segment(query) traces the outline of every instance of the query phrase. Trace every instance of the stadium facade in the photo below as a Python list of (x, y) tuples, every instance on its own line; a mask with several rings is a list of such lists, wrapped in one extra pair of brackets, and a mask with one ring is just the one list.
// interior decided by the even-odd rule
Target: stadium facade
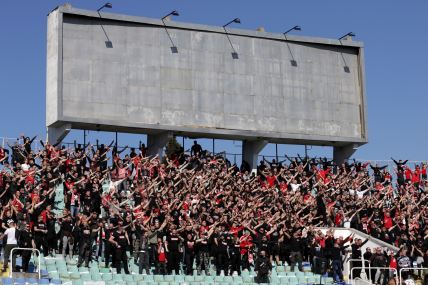
[(147, 134), (150, 154), (160, 153), (172, 135), (195, 137), (243, 140), (243, 159), (253, 167), (257, 166), (257, 156), (267, 143), (318, 145), (334, 147), (334, 160), (341, 162), (352, 154), (358, 146), (367, 143), (367, 129), (364, 54), (363, 44), (349, 39), (339, 40), (297, 36), (192, 24), (77, 9), (63, 4), (48, 14), (46, 117), (46, 123), (49, 141), (54, 143), (63, 139), (71, 129), (80, 129)]

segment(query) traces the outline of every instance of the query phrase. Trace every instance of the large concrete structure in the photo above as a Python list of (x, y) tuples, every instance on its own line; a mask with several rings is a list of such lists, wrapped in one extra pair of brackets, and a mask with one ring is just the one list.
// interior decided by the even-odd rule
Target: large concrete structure
[(171, 135), (243, 140), (243, 158), (253, 166), (257, 163), (257, 155), (267, 143), (303, 144), (333, 146), (335, 159), (341, 161), (351, 155), (356, 147), (367, 142), (367, 132), (363, 45), (359, 42), (284, 35), (253, 31), (181, 23), (144, 18), (75, 9), (65, 4), (51, 12), (48, 17), (47, 82), (46, 102), (47, 108), (46, 122), (49, 140), (54, 142), (64, 137), (70, 129), (81, 129), (141, 133), (147, 133), (150, 153), (159, 153)]

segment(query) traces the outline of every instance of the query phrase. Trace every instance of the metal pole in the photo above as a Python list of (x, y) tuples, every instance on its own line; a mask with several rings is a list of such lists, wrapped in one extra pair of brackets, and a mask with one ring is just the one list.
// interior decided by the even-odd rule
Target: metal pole
[(83, 130), (83, 147), (85, 150), (86, 144), (86, 130)]
[(215, 140), (213, 137), (212, 142), (212, 150), (214, 156), (215, 154)]
[(276, 162), (278, 162), (278, 144), (275, 144), (275, 148), (276, 156), (275, 154), (276, 158)]
[(308, 156), (307, 152), (308, 153), (307, 145), (305, 145), (305, 158), (309, 157)]
[(182, 142), (183, 152), (185, 152), (185, 146), (184, 145), (185, 141), (185, 137), (183, 135), (182, 138)]
[(115, 135), (115, 145), (117, 151), (118, 143), (118, 134), (116, 130)]

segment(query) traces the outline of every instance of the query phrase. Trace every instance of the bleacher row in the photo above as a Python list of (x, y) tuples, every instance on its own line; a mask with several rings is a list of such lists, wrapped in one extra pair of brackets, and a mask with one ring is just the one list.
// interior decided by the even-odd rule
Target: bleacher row
[[(104, 267), (103, 263), (91, 262), (89, 267), (82, 267), (78, 268), (75, 260), (65, 261), (62, 257), (50, 258), (41, 258), (41, 279), (29, 278), (1, 278), (2, 285), (25, 285), (48, 284), (57, 285), (62, 284), (79, 285), (83, 285), (85, 281), (93, 281), (91, 282), (103, 281), (107, 285), (135, 285), (139, 284), (158, 285), (197, 285), (234, 284), (253, 285), (255, 273), (253, 270), (249, 271), (243, 271), (241, 276), (216, 276), (215, 272), (212, 268), (209, 275), (197, 275), (195, 269), (193, 275), (144, 275), (138, 274), (138, 266), (131, 261), (130, 264), (130, 272), (133, 274), (116, 274), (115, 271)], [(270, 280), (272, 284), (296, 285), (303, 284), (320, 284), (320, 275), (316, 275), (309, 271), (305, 272), (296, 271), (292, 272), (289, 266), (278, 266), (273, 268)], [(322, 284), (329, 284), (333, 283), (332, 277), (323, 277), (321, 280)]]

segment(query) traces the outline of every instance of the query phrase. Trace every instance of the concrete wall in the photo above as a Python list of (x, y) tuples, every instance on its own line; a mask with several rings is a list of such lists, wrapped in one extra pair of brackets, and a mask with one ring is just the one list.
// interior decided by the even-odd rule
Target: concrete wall
[[(271, 142), (283, 142), (323, 144), (330, 145), (334, 142), (363, 144), (367, 141), (366, 132), (363, 52), (362, 43), (290, 36), (286, 42), (283, 35), (239, 30), (229, 30), (229, 38), (239, 58), (232, 58), (233, 49), (223, 28), (167, 22), (170, 38), (159, 20), (108, 14), (102, 14), (65, 7), (61, 7), (49, 15), (48, 26), (48, 49), (47, 126), (56, 126), (69, 121), (74, 128), (82, 128), (139, 132), (152, 132), (156, 130), (170, 130), (179, 134), (240, 139), (264, 138)], [(62, 53), (60, 60), (55, 59), (57, 45)], [(170, 48), (174, 43), (179, 53), (173, 53)]]

